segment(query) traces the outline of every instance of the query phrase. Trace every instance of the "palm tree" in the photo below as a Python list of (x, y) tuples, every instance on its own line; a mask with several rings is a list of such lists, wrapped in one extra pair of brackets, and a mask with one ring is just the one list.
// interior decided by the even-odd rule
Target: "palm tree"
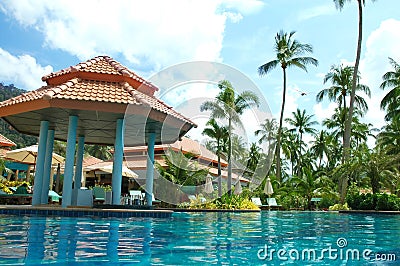
[(300, 111), (300, 109), (297, 109), (296, 112), (292, 112), (293, 116), (293, 120), (292, 118), (286, 118), (285, 121), (294, 128), (288, 129), (292, 132), (296, 132), (298, 137), (297, 138), (298, 145), (299, 151), (298, 149), (297, 172), (298, 177), (301, 173), (301, 152), (303, 140), (303, 134), (306, 133), (315, 134), (316, 131), (312, 126), (319, 124), (315, 121), (310, 120), (312, 119), (313, 115), (306, 115), (306, 110)]
[(396, 61), (391, 58), (389, 58), (390, 63), (394, 69), (393, 71), (389, 71), (382, 76), (383, 81), (380, 87), (381, 89), (392, 88), (384, 97), (381, 101), (381, 108), (386, 109), (387, 113), (385, 117), (386, 121), (392, 119), (396, 116), (400, 116), (400, 106), (399, 102), (400, 98), (400, 65)]
[(113, 157), (110, 151), (110, 147), (102, 145), (98, 145), (94, 144), (96, 145), (85, 145), (85, 151), (89, 154), (93, 156), (102, 160), (107, 160)]
[[(353, 118), (355, 95), (358, 80), (357, 75), (358, 77), (358, 72), (361, 53), (362, 35), (362, 22), (363, 6), (365, 6), (365, 0), (357, 0), (358, 6), (358, 36), (356, 57), (354, 69), (353, 74), (352, 85), (350, 95), (350, 102), (348, 115), (346, 119), (344, 135), (344, 139), (343, 148), (344, 155), (346, 162), (350, 157), (350, 145), (351, 129)], [(333, 0), (337, 9), (342, 10), (344, 6), (345, 2), (349, 2), (353, 0)], [(347, 183), (344, 189), (344, 193), (347, 189)], [(344, 201), (344, 197), (340, 200)]]
[(216, 97), (215, 101), (207, 101), (203, 103), (200, 107), (200, 111), (211, 111), (211, 117), (217, 119), (226, 119), (228, 122), (228, 174), (227, 182), (229, 196), (231, 194), (232, 184), (232, 138), (233, 124), (238, 124), (236, 125), (243, 126), (240, 120), (240, 116), (245, 110), (254, 106), (258, 106), (259, 100), (257, 96), (253, 92), (249, 91), (245, 91), (240, 94), (236, 96), (235, 91), (231, 83), (226, 80), (221, 80), (218, 84), (220, 91)]
[(260, 76), (264, 76), (273, 69), (280, 65), (283, 72), (283, 84), (282, 101), (276, 148), (276, 175), (279, 182), (281, 181), (281, 165), (280, 158), (281, 140), (283, 120), (284, 111), (286, 96), (286, 68), (294, 66), (307, 71), (306, 66), (309, 64), (318, 65), (318, 61), (311, 57), (304, 57), (303, 54), (313, 52), (312, 46), (308, 44), (303, 44), (292, 38), (296, 31), (289, 32), (289, 34), (282, 31), (276, 33), (274, 49), (276, 53), (276, 59), (268, 62), (262, 65), (257, 69)]
[[(346, 101), (346, 97), (350, 94), (352, 82), (352, 75), (354, 71), (354, 67), (348, 66), (344, 67), (342, 64), (340, 67), (333, 65), (328, 73), (324, 76), (324, 84), (330, 81), (332, 84), (332, 86), (324, 89), (319, 92), (316, 97), (317, 102), (320, 102), (327, 96), (330, 101), (334, 101), (338, 103), (338, 107), (342, 109), (347, 110), (348, 107)], [(358, 95), (355, 95), (355, 103), (358, 108), (363, 112), (368, 111), (368, 106), (364, 98)], [(356, 91), (361, 91), (365, 93), (370, 98), (370, 90), (368, 86), (360, 84), (357, 84)]]
[(382, 131), (378, 134), (377, 139), (377, 146), (381, 149), (385, 149), (387, 154), (391, 155), (400, 154), (400, 116), (395, 116), (390, 123), (383, 127)]
[(257, 144), (253, 142), (250, 147), (248, 155), (247, 168), (248, 169), (253, 172), (255, 172), (256, 169), (261, 157), (261, 149)]
[(324, 156), (328, 157), (329, 151), (328, 145), (329, 143), (329, 138), (328, 134), (325, 130), (321, 130), (318, 135), (317, 133), (315, 138), (316, 139), (311, 142), (311, 149), (312, 153), (316, 156), (317, 159), (319, 159), (318, 166), (319, 169), (321, 167)]
[(224, 139), (226, 139), (228, 135), (228, 130), (226, 127), (218, 125), (215, 119), (211, 119), (207, 122), (206, 126), (211, 126), (206, 128), (205, 128), (202, 133), (202, 134), (207, 136), (215, 140), (215, 146), (214, 144), (216, 155), (217, 153), (218, 167), (218, 196), (221, 197), (222, 195), (222, 190), (221, 169), (221, 156), (224, 151), (225, 151), (224, 146)]

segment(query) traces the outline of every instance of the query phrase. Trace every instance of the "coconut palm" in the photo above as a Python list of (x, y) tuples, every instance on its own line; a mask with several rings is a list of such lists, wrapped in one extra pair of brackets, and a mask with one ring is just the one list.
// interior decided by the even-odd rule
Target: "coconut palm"
[[(331, 101), (337, 102), (339, 108), (346, 110), (348, 107), (346, 101), (346, 97), (350, 94), (352, 82), (353, 77), (354, 67), (348, 66), (344, 67), (343, 65), (337, 66), (333, 65), (328, 73), (324, 76), (324, 84), (326, 84), (329, 80), (333, 86), (321, 90), (316, 96), (317, 102), (321, 102), (326, 96)], [(363, 113), (368, 110), (368, 106), (365, 100), (362, 96), (355, 95), (355, 104)], [(364, 93), (369, 97), (371, 95), (369, 87), (361, 84), (357, 84), (356, 91), (360, 91)]]
[(211, 117), (217, 119), (226, 119), (228, 123), (228, 179), (227, 177), (228, 194), (231, 194), (232, 176), (232, 138), (233, 124), (241, 126), (240, 116), (245, 110), (254, 106), (258, 106), (259, 100), (257, 96), (253, 92), (249, 91), (245, 91), (236, 96), (235, 91), (231, 83), (226, 80), (221, 80), (218, 84), (220, 91), (215, 100), (213, 101), (207, 101), (203, 103), (200, 107), (200, 111), (211, 111)]
[(400, 65), (396, 61), (391, 58), (389, 58), (390, 63), (394, 70), (386, 72), (382, 77), (383, 81), (379, 88), (383, 89), (391, 88), (392, 89), (385, 95), (381, 101), (381, 108), (386, 109), (387, 113), (385, 117), (386, 121), (392, 119), (396, 116), (400, 116), (400, 103), (399, 105), (400, 97)]
[(318, 164), (318, 168), (320, 168), (322, 164), (322, 161), (324, 157), (328, 157), (329, 151), (328, 142), (329, 144), (329, 138), (328, 134), (325, 130), (321, 130), (316, 136), (314, 140), (312, 141), (311, 142), (311, 148), (310, 148), (312, 152), (316, 157), (319, 161)]
[(215, 140), (214, 143), (214, 148), (216, 149), (213, 149), (217, 155), (218, 165), (218, 194), (220, 198), (222, 195), (222, 191), (221, 170), (221, 155), (226, 151), (224, 148), (224, 139), (226, 139), (228, 135), (228, 130), (227, 128), (223, 126), (219, 126), (215, 119), (211, 119), (207, 122), (206, 126), (210, 126), (203, 130), (202, 134), (207, 136)]
[(308, 115), (306, 114), (306, 110), (300, 111), (300, 109), (297, 109), (296, 112), (292, 112), (293, 118), (286, 118), (285, 121), (293, 127), (289, 130), (292, 132), (296, 132), (299, 151), (298, 149), (297, 168), (297, 172), (298, 176), (300, 175), (301, 167), (301, 152), (303, 140), (303, 135), (304, 133), (315, 134), (316, 130), (312, 127), (317, 124), (319, 124), (317, 122), (312, 120), (313, 115)]
[[(358, 36), (356, 56), (353, 74), (352, 84), (351, 88), (350, 97), (350, 101), (348, 115), (346, 119), (344, 135), (343, 152), (346, 161), (350, 158), (350, 144), (351, 130), (353, 118), (355, 95), (358, 80), (357, 75), (358, 77), (358, 72), (361, 53), (362, 35), (362, 31), (363, 23), (362, 25), (363, 6), (365, 6), (365, 0), (357, 0), (358, 8)], [(349, 2), (353, 0), (332, 0), (335, 4), (337, 9), (342, 10), (346, 2)], [(344, 195), (341, 195), (341, 200), (343, 204), (344, 199)], [(347, 189), (347, 184), (343, 191), (345, 192)]]
[(306, 71), (307, 71), (307, 65), (311, 64), (317, 66), (319, 62), (314, 58), (305, 56), (301, 56), (306, 53), (312, 53), (314, 48), (309, 44), (302, 44), (293, 38), (295, 31), (290, 32), (289, 34), (281, 31), (276, 34), (274, 48), (277, 58), (262, 65), (258, 69), (259, 76), (264, 76), (279, 65), (281, 66), (283, 73), (283, 84), (282, 101), (276, 147), (276, 175), (279, 182), (281, 181), (281, 165), (280, 158), (281, 140), (283, 119), (286, 97), (286, 69), (289, 67), (297, 67)]

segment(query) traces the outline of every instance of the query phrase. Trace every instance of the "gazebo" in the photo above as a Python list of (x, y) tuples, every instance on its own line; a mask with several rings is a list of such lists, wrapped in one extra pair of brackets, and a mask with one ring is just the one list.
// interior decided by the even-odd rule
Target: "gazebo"
[(0, 103), (0, 116), (17, 130), (22, 133), (39, 136), (39, 144), (35, 177), (32, 205), (47, 204), (48, 181), (50, 177), (51, 159), (53, 144), (55, 139), (67, 142), (63, 189), (62, 207), (72, 206), (76, 201), (74, 189), (79, 189), (81, 180), (84, 144), (114, 145), (114, 151), (112, 181), (112, 203), (116, 205), (120, 204), (122, 174), (123, 152), (124, 146), (147, 145), (148, 151), (146, 182), (146, 194), (147, 204), (151, 206), (152, 202), (154, 166), (154, 144), (172, 143), (181, 138), (187, 131), (196, 126), (192, 121), (177, 112), (154, 96), (158, 88), (145, 80), (109, 56), (99, 56), (92, 59), (42, 77), (42, 79), (47, 85)]

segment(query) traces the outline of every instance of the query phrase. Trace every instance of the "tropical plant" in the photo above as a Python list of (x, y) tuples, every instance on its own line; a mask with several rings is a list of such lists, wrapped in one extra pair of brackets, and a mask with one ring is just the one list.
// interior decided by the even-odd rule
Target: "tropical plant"
[(158, 163), (154, 163), (159, 171), (160, 175), (164, 177), (168, 180), (175, 184), (183, 186), (196, 186), (204, 184), (208, 171), (207, 169), (201, 168), (195, 160), (191, 160), (194, 156), (189, 153), (184, 154), (180, 151), (174, 151), (170, 148), (166, 150), (166, 151), (163, 157), (167, 165), (165, 168)]
[(99, 145), (85, 145), (85, 149), (86, 153), (102, 160), (108, 160), (113, 157), (110, 151), (110, 147), (109, 146)]
[(308, 115), (306, 114), (306, 110), (300, 111), (300, 109), (297, 109), (296, 112), (292, 112), (293, 118), (286, 118), (285, 121), (293, 127), (289, 130), (292, 132), (296, 132), (297, 134), (298, 149), (297, 164), (297, 174), (299, 177), (302, 166), (301, 168), (301, 163), (302, 151), (301, 153), (303, 142), (303, 135), (304, 133), (315, 134), (316, 130), (312, 127), (317, 124), (319, 124), (315, 121), (311, 120), (313, 116), (314, 115)]
[(394, 155), (396, 154), (400, 154), (400, 116), (396, 116), (398, 117), (393, 117), (393, 119), (385, 126), (383, 128), (377, 137), (377, 145), (380, 149), (384, 149), (387, 153), (388, 154)]
[(212, 150), (216, 153), (218, 162), (218, 196), (220, 197), (222, 196), (222, 192), (221, 169), (221, 156), (226, 150), (224, 143), (228, 136), (228, 130), (227, 128), (223, 126), (219, 126), (215, 119), (211, 118), (207, 123), (206, 126), (210, 126), (203, 130), (202, 134), (207, 136), (215, 140), (209, 144), (213, 145)]
[(250, 147), (248, 157), (247, 166), (246, 168), (251, 171), (254, 172), (256, 171), (258, 163), (259, 163), (261, 156), (261, 149), (256, 143), (252, 143)]
[(319, 196), (324, 192), (331, 193), (333, 185), (332, 181), (321, 171), (316, 171), (310, 167), (304, 167), (302, 170), (301, 176), (296, 176), (290, 181), (294, 183), (294, 186), (298, 191), (305, 199), (307, 209), (311, 211), (311, 198)]
[(388, 120), (393, 119), (400, 116), (400, 103), (399, 105), (400, 97), (400, 65), (396, 61), (389, 57), (389, 61), (393, 68), (393, 70), (386, 73), (382, 76), (383, 81), (379, 88), (384, 89), (391, 88), (391, 90), (382, 98), (381, 103), (381, 108), (386, 110), (387, 113), (384, 119)]
[[(340, 109), (347, 110), (348, 107), (346, 101), (346, 97), (349, 96), (351, 90), (354, 68), (355, 67), (348, 66), (344, 67), (343, 65), (337, 66), (333, 65), (328, 73), (324, 76), (324, 84), (330, 81), (332, 84), (332, 86), (324, 89), (319, 92), (316, 97), (317, 102), (321, 102), (326, 96), (331, 101), (335, 101)], [(355, 106), (361, 110), (362, 114), (368, 110), (368, 106), (364, 98), (359, 95), (355, 95)], [(362, 92), (369, 97), (371, 95), (369, 87), (365, 85), (357, 83), (356, 90)], [(359, 78), (359, 73), (356, 77)]]
[(289, 67), (297, 67), (306, 71), (307, 71), (307, 65), (312, 64), (316, 66), (318, 65), (318, 61), (311, 57), (301, 56), (304, 54), (313, 52), (312, 46), (308, 44), (303, 44), (292, 38), (296, 32), (293, 31), (288, 34), (282, 31), (276, 33), (274, 49), (276, 53), (276, 59), (268, 62), (262, 65), (257, 69), (260, 76), (264, 76), (279, 65), (281, 66), (283, 73), (283, 84), (282, 101), (279, 124), (276, 149), (276, 175), (279, 181), (282, 177), (281, 170), (281, 161), (280, 157), (283, 120), (284, 111), (286, 99), (286, 69)]
[(235, 91), (231, 83), (226, 80), (221, 80), (218, 84), (220, 91), (215, 100), (213, 101), (207, 101), (202, 104), (200, 108), (201, 111), (211, 111), (211, 118), (218, 119), (226, 119), (228, 123), (228, 153), (227, 157), (228, 161), (228, 176), (227, 180), (228, 194), (231, 194), (232, 184), (232, 142), (233, 124), (241, 126), (240, 116), (245, 110), (254, 106), (258, 106), (259, 100), (257, 96), (253, 92), (249, 91), (245, 91), (236, 96)]

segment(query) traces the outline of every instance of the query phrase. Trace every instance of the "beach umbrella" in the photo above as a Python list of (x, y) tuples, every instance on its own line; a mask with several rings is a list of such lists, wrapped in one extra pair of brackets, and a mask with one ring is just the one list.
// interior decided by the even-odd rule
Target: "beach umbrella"
[(240, 181), (237, 181), (236, 185), (235, 186), (234, 194), (237, 195), (241, 194), (242, 192), (242, 187), (240, 183)]
[[(36, 164), (37, 157), (38, 153), (38, 145), (33, 145), (27, 147), (9, 151), (8, 150), (5, 156), (5, 159), (27, 164)], [(52, 158), (52, 164), (63, 163), (66, 159), (60, 155), (53, 153)]]
[(264, 189), (264, 193), (268, 195), (269, 196), (273, 194), (274, 193), (270, 178), (268, 177), (265, 184)]
[[(122, 168), (122, 176), (134, 178), (137, 178), (138, 176), (138, 175), (127, 167), (123, 165)], [(110, 163), (110, 164), (102, 166), (97, 167), (94, 169), (92, 170), (105, 172), (107, 173), (111, 173), (112, 175), (113, 169), (113, 163)], [(89, 166), (88, 168), (90, 168)]]
[(274, 193), (271, 181), (269, 177), (266, 180), (266, 182), (264, 188), (264, 193), (268, 195), (268, 209), (270, 209), (269, 199), (272, 194)]
[(213, 184), (212, 186), (212, 181), (210, 176), (207, 176), (205, 186), (205, 190), (204, 188), (205, 193), (210, 194), (214, 191)]

